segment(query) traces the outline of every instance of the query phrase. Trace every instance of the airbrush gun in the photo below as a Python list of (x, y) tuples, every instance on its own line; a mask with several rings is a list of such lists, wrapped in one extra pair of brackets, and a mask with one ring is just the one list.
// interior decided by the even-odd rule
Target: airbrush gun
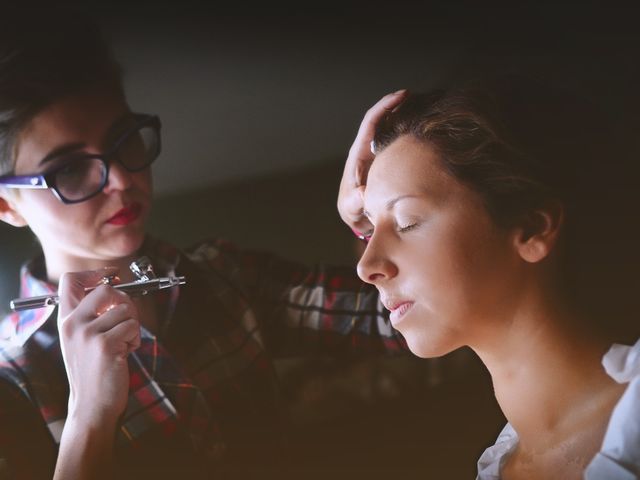
[[(186, 284), (186, 280), (184, 276), (171, 277), (157, 277), (154, 272), (148, 257), (143, 257), (131, 263), (129, 267), (137, 278), (134, 282), (113, 285), (113, 288), (120, 290), (131, 296), (141, 296), (164, 289)], [(54, 294), (15, 299), (10, 302), (10, 308), (14, 311), (19, 311), (54, 306), (59, 303), (59, 296)], [(107, 276), (103, 278), (101, 283), (111, 285), (116, 276)], [(85, 292), (89, 292), (98, 287), (97, 286), (85, 288)]]

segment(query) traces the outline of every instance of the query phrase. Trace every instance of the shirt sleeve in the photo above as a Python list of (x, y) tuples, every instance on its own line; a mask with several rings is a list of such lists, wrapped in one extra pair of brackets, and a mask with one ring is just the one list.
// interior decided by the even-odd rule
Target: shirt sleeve
[(0, 479), (22, 480), (41, 479), (51, 479), (55, 468), (56, 448), (52, 439), (38, 411), (16, 386), (0, 378)]
[(214, 248), (219, 249), (214, 261), (216, 269), (245, 291), (271, 354), (276, 357), (329, 353), (333, 354), (397, 352), (407, 351), (406, 342), (399, 332), (392, 327), (375, 287), (364, 283), (356, 275), (355, 267), (336, 267), (321, 265), (310, 267), (280, 258), (265, 252), (241, 250), (230, 243), (218, 240)]

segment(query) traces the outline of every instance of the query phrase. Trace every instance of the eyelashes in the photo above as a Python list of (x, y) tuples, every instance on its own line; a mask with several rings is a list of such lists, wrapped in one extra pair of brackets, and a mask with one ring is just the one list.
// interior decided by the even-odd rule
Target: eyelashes
[[(373, 235), (374, 229), (362, 233), (358, 232), (357, 237), (365, 243), (368, 243)], [(395, 229), (400, 233), (405, 233), (410, 231), (418, 227), (419, 223), (413, 223), (408, 225), (403, 226), (399, 226)]]

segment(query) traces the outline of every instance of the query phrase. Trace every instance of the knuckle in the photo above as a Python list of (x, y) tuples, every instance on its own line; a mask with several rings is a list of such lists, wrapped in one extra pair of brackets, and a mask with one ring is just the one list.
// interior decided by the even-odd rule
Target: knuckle
[(68, 283), (73, 278), (74, 274), (73, 272), (63, 272), (61, 276), (59, 282), (61, 285), (64, 284)]
[(127, 294), (120, 290), (112, 286), (108, 286), (109, 290), (115, 298), (119, 299), (123, 301), (128, 301), (131, 299), (130, 298)]
[(64, 337), (68, 338), (72, 336), (75, 330), (75, 326), (73, 320), (70, 315), (62, 319), (58, 327), (60, 332)]
[(126, 320), (127, 324), (127, 325), (131, 330), (139, 333), (140, 325), (139, 321), (135, 318), (132, 317)]
[(131, 319), (135, 319), (137, 316), (137, 309), (129, 297), (126, 297), (128, 301), (119, 305), (121, 312), (122, 316), (128, 320)]
[(93, 290), (89, 295), (102, 298), (108, 296), (110, 291), (113, 288), (109, 286), (101, 284), (101, 285), (96, 286)]
[(101, 355), (106, 355), (110, 353), (111, 349), (110, 343), (108, 338), (104, 335), (100, 335), (96, 340), (96, 344), (95, 347), (97, 352)]
[(378, 104), (377, 104), (369, 108), (365, 114), (363, 119), (363, 123), (368, 123), (371, 119), (374, 115), (375, 116), (380, 107)]
[(78, 332), (83, 342), (87, 343), (91, 341), (94, 336), (94, 334), (92, 330), (86, 326), (83, 328), (78, 328), (79, 332)]

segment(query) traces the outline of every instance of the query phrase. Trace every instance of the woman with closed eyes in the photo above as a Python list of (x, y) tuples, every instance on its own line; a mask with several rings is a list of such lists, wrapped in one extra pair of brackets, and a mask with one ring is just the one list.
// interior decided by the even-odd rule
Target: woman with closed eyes
[(403, 334), (411, 351), (421, 357), (438, 357), (466, 345), (475, 351), (490, 372), (499, 404), (509, 422), (494, 445), (486, 450), (478, 462), (478, 479), (640, 479), (640, 330), (637, 318), (637, 229), (632, 211), (638, 204), (622, 154), (597, 109), (568, 93), (524, 77), (506, 74), (427, 94), (410, 95), (395, 111), (389, 111), (377, 126), (371, 152), (347, 163), (342, 186), (359, 186), (338, 202), (342, 218), (369, 241), (357, 267), (361, 279), (377, 287), (393, 326)]

